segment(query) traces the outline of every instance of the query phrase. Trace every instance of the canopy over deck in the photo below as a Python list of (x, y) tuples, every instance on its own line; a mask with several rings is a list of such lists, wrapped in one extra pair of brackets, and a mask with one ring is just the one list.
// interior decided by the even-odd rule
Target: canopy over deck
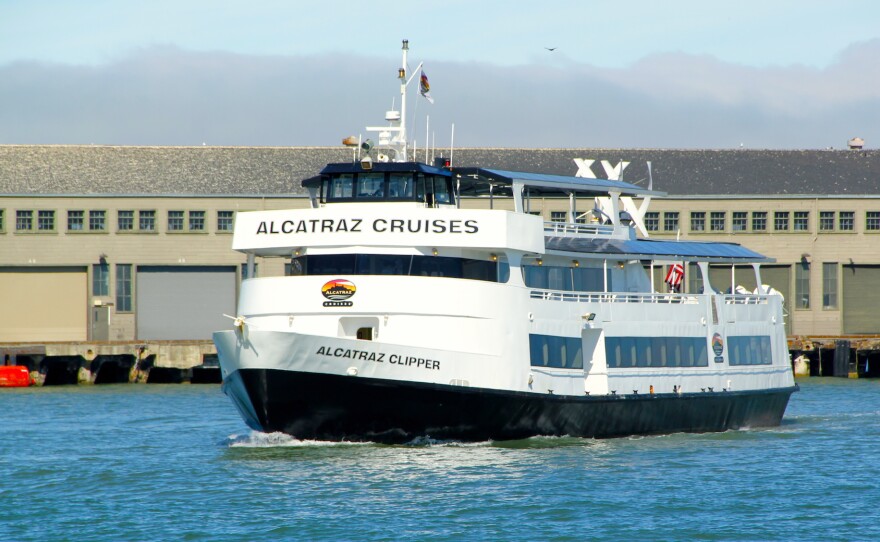
[(615, 239), (597, 239), (566, 237), (546, 237), (545, 246), (547, 250), (577, 253), (587, 253), (599, 255), (608, 255), (622, 259), (649, 259), (667, 261), (703, 261), (738, 264), (753, 263), (772, 263), (776, 260), (734, 243), (648, 240), (644, 239), (629, 240)]
[(520, 185), (528, 188), (530, 194), (538, 196), (545, 195), (566, 195), (574, 193), (603, 196), (613, 192), (625, 196), (666, 196), (665, 192), (650, 190), (627, 182), (604, 179), (587, 178), (480, 168), (456, 167), (452, 171), (460, 186), (461, 195), (479, 195), (488, 194), (491, 185), (493, 194), (504, 196), (513, 195), (513, 186)]

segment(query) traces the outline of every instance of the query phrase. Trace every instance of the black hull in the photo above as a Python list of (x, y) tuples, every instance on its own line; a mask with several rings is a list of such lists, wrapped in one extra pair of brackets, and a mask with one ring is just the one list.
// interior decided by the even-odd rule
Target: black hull
[(563, 435), (600, 438), (682, 432), (714, 432), (747, 427), (776, 426), (780, 423), (791, 394), (798, 387), (753, 391), (707, 392), (703, 393), (605, 396), (558, 396), (308, 373), (260, 369), (235, 371), (224, 383), (224, 390), (232, 397), (248, 425), (255, 430), (286, 433), (300, 439), (366, 441), (393, 443), (407, 442), (419, 437), (473, 441), (518, 439), (538, 435)]

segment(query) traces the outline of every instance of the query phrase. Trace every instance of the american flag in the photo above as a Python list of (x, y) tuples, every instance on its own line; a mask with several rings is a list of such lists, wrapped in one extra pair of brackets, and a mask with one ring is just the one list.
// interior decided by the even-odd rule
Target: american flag
[(673, 291), (678, 291), (684, 276), (684, 268), (682, 264), (678, 263), (670, 265), (666, 276), (665, 281)]

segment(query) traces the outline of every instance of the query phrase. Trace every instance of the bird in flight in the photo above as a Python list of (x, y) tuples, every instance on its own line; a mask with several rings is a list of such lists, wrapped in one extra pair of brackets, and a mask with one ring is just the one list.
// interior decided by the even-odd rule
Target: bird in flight
[(556, 47), (545, 47), (545, 49), (551, 52), (555, 51), (558, 48)]

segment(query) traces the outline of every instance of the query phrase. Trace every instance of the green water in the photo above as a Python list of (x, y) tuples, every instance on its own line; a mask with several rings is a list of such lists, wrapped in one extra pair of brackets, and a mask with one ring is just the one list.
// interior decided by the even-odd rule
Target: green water
[(793, 396), (783, 424), (779, 428), (708, 434), (598, 440), (566, 438), (536, 438), (514, 442), (469, 444), (418, 442), (402, 446), (300, 442), (285, 436), (253, 433), (244, 426), (229, 401), (215, 385), (113, 385), (0, 390), (0, 540), (478, 540), (880, 540), (880, 382), (814, 378), (800, 381), (802, 391)]

